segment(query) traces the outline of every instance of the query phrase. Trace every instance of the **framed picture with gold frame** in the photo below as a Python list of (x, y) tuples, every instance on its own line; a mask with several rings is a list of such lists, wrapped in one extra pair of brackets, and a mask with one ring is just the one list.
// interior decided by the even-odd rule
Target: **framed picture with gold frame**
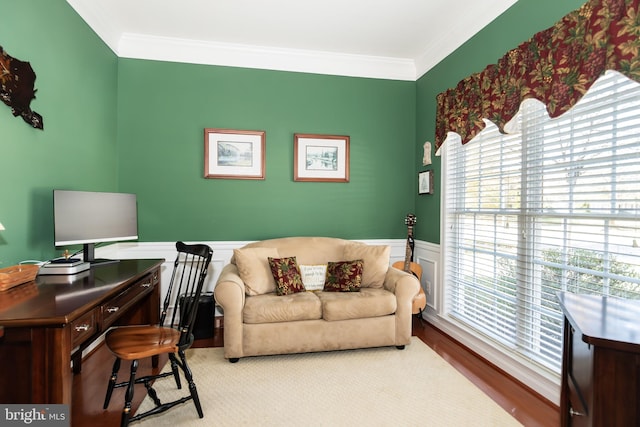
[(246, 179), (265, 180), (265, 157), (266, 131), (237, 130), (214, 128), (205, 128), (204, 133), (204, 178), (231, 179)]
[(350, 136), (344, 136), (324, 135), (312, 134), (294, 134), (294, 181), (337, 182), (349, 182), (350, 144)]

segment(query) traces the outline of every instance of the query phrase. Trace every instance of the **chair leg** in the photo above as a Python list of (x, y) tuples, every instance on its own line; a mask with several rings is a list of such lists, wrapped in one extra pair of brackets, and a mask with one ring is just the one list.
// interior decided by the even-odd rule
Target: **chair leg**
[(117, 375), (120, 368), (121, 360), (117, 357), (112, 368), (112, 373), (109, 381), (105, 398), (103, 406), (103, 409), (107, 409), (117, 380)]
[(126, 392), (125, 401), (125, 405), (123, 409), (121, 420), (121, 427), (127, 427), (132, 414), (131, 413), (132, 402), (134, 393), (135, 380), (138, 364), (138, 360), (133, 360), (131, 364), (131, 371), (129, 383)]
[(178, 351), (182, 364), (182, 366), (186, 380), (187, 380), (191, 396), (197, 411), (199, 418), (203, 418), (203, 412), (202, 408), (197, 391), (196, 385), (193, 379), (192, 373), (187, 363), (184, 351), (180, 350)]
[(176, 384), (177, 389), (181, 389), (181, 383), (178, 366), (178, 363), (174, 353), (169, 353), (169, 356), (171, 368)]

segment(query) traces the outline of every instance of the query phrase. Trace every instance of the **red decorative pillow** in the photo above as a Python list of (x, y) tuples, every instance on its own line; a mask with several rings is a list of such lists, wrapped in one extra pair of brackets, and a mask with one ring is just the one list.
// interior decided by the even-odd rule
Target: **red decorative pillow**
[(304, 292), (305, 289), (297, 262), (296, 257), (276, 258), (268, 257), (268, 260), (270, 268), (276, 283), (276, 294), (280, 296), (287, 295), (299, 292)]
[(360, 258), (360, 260), (333, 262), (328, 262), (326, 278), (323, 291), (331, 292), (356, 292), (360, 290), (362, 279), (363, 266), (364, 262)]

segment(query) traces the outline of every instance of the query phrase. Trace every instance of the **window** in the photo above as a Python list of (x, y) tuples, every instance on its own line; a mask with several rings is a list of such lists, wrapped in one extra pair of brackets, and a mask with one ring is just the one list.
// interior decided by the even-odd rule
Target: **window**
[(451, 140), (445, 145), (443, 218), (444, 224), (443, 254), (446, 313), (518, 355), (555, 372), (561, 371), (562, 316), (556, 298), (557, 291), (599, 294), (640, 299), (640, 110), (640, 85), (615, 72), (606, 72), (572, 110), (558, 118), (550, 119), (543, 104), (534, 100), (524, 101), (509, 134), (501, 134), (492, 123), (466, 145)]

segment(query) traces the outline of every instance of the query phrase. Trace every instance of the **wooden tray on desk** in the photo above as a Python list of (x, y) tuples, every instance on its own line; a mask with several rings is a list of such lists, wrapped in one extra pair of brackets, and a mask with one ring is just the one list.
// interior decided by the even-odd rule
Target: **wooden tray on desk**
[(0, 269), (0, 292), (6, 291), (20, 284), (35, 280), (37, 274), (39, 269), (39, 265), (29, 264), (22, 264)]

